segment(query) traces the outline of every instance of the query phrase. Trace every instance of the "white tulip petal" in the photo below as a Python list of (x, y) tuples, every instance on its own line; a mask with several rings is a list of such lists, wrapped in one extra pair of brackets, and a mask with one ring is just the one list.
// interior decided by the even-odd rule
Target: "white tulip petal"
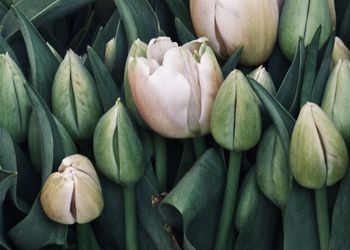
[(147, 48), (147, 57), (148, 59), (152, 59), (157, 61), (159, 65), (162, 65), (164, 56), (165, 54), (169, 49), (178, 47), (178, 45), (176, 42), (172, 42), (170, 38), (168, 37), (157, 37), (159, 38), (155, 38), (150, 41)]

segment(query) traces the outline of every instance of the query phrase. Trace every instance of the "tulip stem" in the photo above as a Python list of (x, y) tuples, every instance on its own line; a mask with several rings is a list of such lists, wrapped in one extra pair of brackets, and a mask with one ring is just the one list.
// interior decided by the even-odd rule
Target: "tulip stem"
[(203, 137), (195, 137), (194, 139), (193, 137), (193, 141), (195, 152), (195, 154), (197, 159), (205, 152), (207, 147), (206, 146), (205, 138)]
[(229, 157), (229, 161), (224, 198), (222, 210), (217, 233), (215, 245), (214, 250), (223, 250), (228, 249), (228, 242), (229, 236), (232, 226), (233, 217), (235, 205), (237, 191), (239, 179), (241, 158), (242, 153), (232, 150)]
[(138, 248), (138, 234), (137, 225), (136, 204), (135, 189), (134, 187), (130, 187), (125, 186), (123, 187), (124, 201), (124, 206), (125, 228), (125, 249), (128, 250), (137, 250)]
[(159, 191), (162, 192), (166, 191), (167, 187), (167, 154), (166, 143), (166, 139), (161, 136), (157, 134), (156, 133), (154, 137), (155, 157), (155, 162), (156, 176), (158, 183)]
[(85, 224), (76, 224), (77, 240), (78, 244), (78, 248), (79, 250), (88, 249), (96, 249), (96, 250), (100, 249), (99, 245), (98, 244), (92, 228), (89, 222)]
[(320, 245), (320, 249), (322, 250), (326, 250), (330, 247), (329, 246), (330, 228), (328, 211), (327, 194), (327, 190), (326, 186), (321, 187), (323, 188), (317, 189), (315, 191), (315, 196), (316, 208), (317, 220), (319, 236)]

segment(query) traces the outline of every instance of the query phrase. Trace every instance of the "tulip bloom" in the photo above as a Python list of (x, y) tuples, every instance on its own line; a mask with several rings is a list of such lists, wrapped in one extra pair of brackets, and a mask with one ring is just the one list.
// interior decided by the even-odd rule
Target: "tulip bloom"
[(135, 104), (140, 114), (146, 123), (156, 132), (166, 137), (177, 138), (183, 138), (204, 135), (209, 133), (210, 112), (215, 97), (222, 81), (222, 74), (220, 68), (213, 52), (207, 44), (207, 40), (203, 38), (190, 42), (180, 47), (165, 36), (150, 40), (147, 48), (146, 57), (129, 57), (128, 78), (131, 91)]
[(240, 62), (247, 65), (258, 65), (266, 61), (271, 54), (274, 47), (277, 35), (279, 12), (278, 4), (276, 0), (205, 0), (190, 0), (190, 7), (193, 24), (197, 35), (208, 37), (210, 44), (218, 55), (222, 57), (228, 57), (238, 48), (242, 46), (244, 47), (241, 57)]

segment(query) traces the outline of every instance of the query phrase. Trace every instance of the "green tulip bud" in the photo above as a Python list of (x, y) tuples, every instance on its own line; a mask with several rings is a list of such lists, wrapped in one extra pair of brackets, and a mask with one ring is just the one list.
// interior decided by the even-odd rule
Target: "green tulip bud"
[(107, 68), (110, 73), (112, 73), (115, 67), (116, 63), (116, 40), (117, 39), (113, 38), (111, 40), (107, 42), (105, 50), (105, 56), (104, 61)]
[(328, 79), (321, 106), (324, 111), (328, 116), (334, 123), (336, 127), (343, 137), (348, 144), (350, 141), (350, 118), (348, 114), (348, 111), (350, 107), (350, 98), (349, 94), (350, 90), (350, 62), (348, 61), (339, 60), (335, 67), (333, 69)]
[(126, 186), (132, 186), (142, 177), (144, 170), (143, 148), (141, 142), (125, 108), (119, 99), (118, 99), (115, 105), (101, 117), (96, 127), (94, 136), (93, 145), (95, 160), (100, 171), (108, 178), (114, 182)]
[(297, 50), (300, 38), (303, 38), (306, 46), (310, 43), (317, 29), (321, 26), (321, 34), (319, 46), (320, 48), (326, 41), (332, 31), (331, 15), (330, 13), (328, 0), (286, 0), (284, 4), (280, 18), (279, 31), (278, 37), (280, 46), (285, 56), (290, 60), (292, 60)]
[(76, 222), (80, 224), (87, 223), (98, 217), (102, 211), (104, 205), (102, 191), (97, 174), (90, 160), (84, 156), (76, 154), (64, 158), (57, 172), (51, 174), (46, 181), (42, 189), (40, 197), (41, 204), (44, 211), (49, 218), (61, 224), (72, 224)]
[(241, 151), (247, 150), (253, 147), (259, 140), (261, 133), (261, 119), (258, 104), (253, 92), (246, 78), (240, 70), (233, 70), (224, 81), (215, 99), (212, 110), (210, 125), (212, 134), (215, 140), (222, 146), (227, 149)]
[(341, 135), (338, 131), (333, 123), (317, 104), (307, 102), (303, 107), (300, 112), (293, 131), (291, 141), (289, 158), (291, 171), (296, 181), (301, 185), (307, 188), (312, 188), (317, 189), (322, 187), (326, 184), (328, 186), (332, 185), (341, 179), (345, 175), (348, 164), (348, 155), (345, 143)]
[(289, 171), (288, 162), (288, 157), (284, 149), (282, 140), (278, 132), (274, 126), (273, 126), (268, 129), (264, 133), (258, 147), (256, 162), (257, 181), (260, 188), (267, 198), (271, 200), (275, 205), (279, 207), (283, 210), (286, 206), (287, 200), (291, 185), (291, 176)]
[(350, 61), (350, 52), (349, 50), (343, 42), (339, 37), (335, 37), (335, 41), (332, 56), (332, 60), (334, 65), (337, 64), (338, 60), (343, 59), (341, 60), (346, 60)]
[(260, 190), (256, 181), (256, 170), (253, 166), (249, 171), (245, 177), (243, 182), (240, 188), (239, 198), (235, 214), (235, 225), (238, 232), (243, 228), (248, 221), (249, 217), (254, 211), (254, 210), (259, 204), (259, 195)]
[(10, 134), (12, 139), (17, 143), (22, 143), (27, 136), (29, 119), (31, 110), (30, 100), (24, 86), (26, 80), (18, 66), (16, 64), (7, 53), (5, 54), (0, 54), (0, 107), (1, 105), (0, 114), (0, 126), (4, 127)]
[[(272, 80), (270, 75), (265, 69), (262, 65), (260, 66), (247, 75), (256, 81), (264, 87), (270, 94), (274, 96), (276, 95), (276, 91), (275, 86)], [(255, 96), (260, 109), (261, 111), (263, 107), (263, 105), (257, 95), (254, 93)]]
[(62, 123), (74, 140), (82, 141), (90, 139), (93, 135), (95, 127), (102, 114), (102, 106), (99, 99), (97, 89), (94, 80), (77, 55), (71, 50), (69, 50), (60, 65), (55, 76), (52, 89), (52, 109), (53, 113), (57, 118)]
[[(30, 116), (28, 132), (28, 149), (30, 160), (33, 166), (38, 173), (41, 173), (41, 149), (40, 128), (35, 111)], [(65, 157), (66, 156), (74, 154), (77, 152), (76, 146), (75, 145), (69, 134), (60, 122), (54, 116), (54, 120), (58, 129), (59, 134), (62, 141), (63, 149)]]

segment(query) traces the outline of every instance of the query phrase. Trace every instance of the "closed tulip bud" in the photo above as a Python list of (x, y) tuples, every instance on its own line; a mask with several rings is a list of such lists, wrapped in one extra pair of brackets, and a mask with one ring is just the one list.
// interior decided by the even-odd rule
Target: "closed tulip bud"
[(137, 57), (129, 58), (128, 78), (132, 96), (138, 111), (146, 123), (156, 132), (166, 137), (177, 138), (185, 138), (204, 135), (209, 133), (210, 114), (213, 101), (220, 86), (222, 81), (222, 74), (220, 68), (213, 52), (207, 44), (207, 40), (203, 38), (190, 42), (180, 47), (165, 36), (151, 40), (147, 48), (146, 57)]
[(319, 47), (323, 45), (331, 33), (332, 29), (331, 17), (329, 7), (328, 0), (286, 0), (284, 4), (280, 18), (279, 33), (279, 43), (283, 53), (290, 60), (292, 60), (297, 50), (300, 38), (303, 38), (306, 46), (310, 43), (317, 29), (321, 26), (321, 33)]
[[(248, 74), (248, 76), (252, 78), (263, 86), (270, 94), (274, 96), (276, 95), (276, 91), (275, 86), (272, 80), (270, 75), (265, 69), (263, 66), (260, 66)], [(260, 110), (263, 108), (263, 105), (260, 100), (256, 94), (254, 94), (258, 103)]]
[(255, 208), (259, 205), (259, 195), (261, 195), (258, 185), (256, 181), (256, 168), (251, 168), (244, 179), (240, 189), (239, 198), (236, 210), (235, 217), (235, 223), (237, 231), (240, 232), (242, 228), (246, 225), (250, 216), (254, 213)]
[(318, 189), (325, 185), (330, 186), (340, 180), (346, 173), (348, 162), (348, 156), (345, 143), (341, 135), (336, 128), (333, 123), (321, 109), (316, 104), (310, 103), (306, 103), (301, 110), (297, 120), (292, 134), (289, 158), (291, 171), (296, 181), (301, 185), (307, 188), (311, 188)]
[(93, 143), (94, 156), (99, 170), (108, 178), (114, 182), (126, 186), (132, 186), (142, 177), (144, 170), (144, 165), (143, 150), (141, 142), (136, 132), (124, 106), (118, 99), (114, 106), (102, 116), (96, 127)]
[(0, 126), (4, 127), (10, 134), (12, 139), (17, 143), (21, 143), (27, 138), (28, 126), (31, 109), (30, 101), (24, 86), (26, 81), (21, 71), (8, 54), (0, 54), (0, 118)]
[(337, 64), (338, 60), (342, 59), (343, 60), (350, 60), (350, 52), (349, 50), (343, 42), (339, 37), (335, 37), (335, 41), (332, 56), (332, 60), (334, 65)]
[(52, 91), (52, 111), (57, 118), (64, 126), (75, 141), (84, 141), (92, 138), (95, 127), (102, 114), (102, 107), (98, 95), (94, 80), (77, 55), (71, 50), (69, 50), (58, 68), (53, 84)]
[(225, 148), (230, 150), (243, 151), (252, 148), (259, 140), (261, 133), (261, 120), (260, 113), (257, 101), (253, 91), (250, 86), (246, 78), (240, 70), (233, 70), (224, 81), (216, 97), (213, 107), (211, 117), (211, 132), (216, 142)]
[(341, 58), (333, 69), (328, 79), (321, 106), (324, 111), (328, 116), (334, 123), (336, 127), (343, 137), (346, 143), (350, 143), (350, 118), (348, 114), (350, 107), (350, 98), (349, 94), (350, 90), (350, 62), (346, 60), (341, 60)]
[(288, 160), (288, 156), (285, 151), (283, 145), (282, 140), (278, 132), (274, 126), (271, 126), (263, 135), (258, 147), (256, 163), (257, 181), (260, 188), (267, 198), (269, 198), (275, 205), (279, 207), (283, 210), (286, 206), (287, 200), (291, 185), (291, 175), (289, 171)]
[[(37, 117), (34, 110), (30, 116), (28, 132), (28, 149), (30, 160), (33, 166), (38, 173), (41, 173), (41, 139), (40, 131), (42, 131), (40, 128)], [(61, 123), (54, 117), (54, 120), (56, 124), (59, 134), (63, 147), (64, 155), (66, 156), (74, 154), (77, 152), (76, 146), (68, 133)]]
[(100, 183), (94, 167), (87, 157), (76, 154), (64, 158), (57, 172), (51, 174), (46, 181), (42, 189), (40, 197), (41, 204), (44, 211), (49, 218), (61, 224), (72, 224), (76, 222), (80, 224), (87, 223), (93, 220), (99, 216), (103, 208), (104, 203)]
[(200, 36), (208, 37), (210, 44), (217, 54), (225, 58), (229, 57), (239, 47), (243, 46), (243, 51), (241, 55), (240, 62), (246, 65), (257, 65), (261, 64), (267, 60), (271, 54), (274, 47), (277, 35), (279, 12), (277, 0), (234, 0), (230, 1), (226, 0), (190, 0), (190, 7), (193, 25), (197, 35)]
[(117, 39), (113, 38), (111, 40), (107, 42), (105, 50), (105, 56), (104, 61), (107, 68), (110, 73), (112, 73), (115, 67), (116, 63), (116, 40)]

